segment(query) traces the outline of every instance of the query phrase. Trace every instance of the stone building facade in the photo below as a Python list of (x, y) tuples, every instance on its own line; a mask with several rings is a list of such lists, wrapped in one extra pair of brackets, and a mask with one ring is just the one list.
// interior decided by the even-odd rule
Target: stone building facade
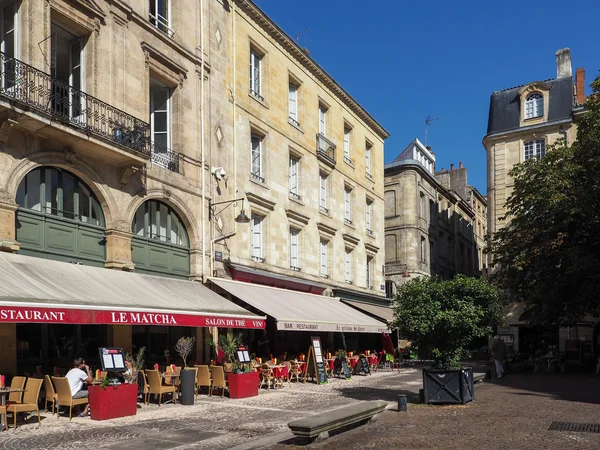
[[(213, 275), (309, 292), (336, 295), (355, 295), (375, 301), (385, 298), (383, 271), (384, 258), (383, 179), (384, 141), (389, 135), (366, 111), (299, 46), (250, 1), (241, 0), (233, 2), (211, 2), (210, 45), (211, 74), (210, 79), (211, 110), (210, 141), (213, 176), (210, 181), (210, 195), (214, 204), (239, 199), (234, 206), (218, 205), (213, 208), (211, 227), (212, 254), (211, 271)], [(242, 208), (251, 221), (248, 225), (233, 222)]]
[(477, 227), (477, 222), (485, 219), (485, 198), (473, 187), (467, 184), (466, 169), (460, 164), (458, 169), (435, 171), (435, 156), (430, 147), (426, 147), (416, 138), (393, 162), (385, 165), (385, 263), (386, 289), (389, 296), (393, 295), (398, 286), (416, 276), (428, 276), (437, 275), (447, 280), (457, 273), (473, 276), (481, 275), (482, 266), (479, 255), (484, 239), (485, 228)]
[[(3, 70), (0, 93), (0, 244), (2, 250), (79, 264), (196, 280), (203, 279), (203, 234), (208, 218), (208, 203), (203, 196), (202, 180), (208, 179), (208, 163), (202, 169), (202, 82), (209, 77), (209, 68), (201, 47), (201, 1), (170, 9), (170, 2), (139, 0), (95, 0), (30, 0), (1, 2)], [(0, 324), (0, 361), (11, 361), (17, 341), (16, 324)], [(103, 342), (131, 349), (132, 326), (108, 327)]]
[[(556, 78), (539, 81), (533, 81), (523, 85), (494, 92), (491, 96), (487, 133), (482, 140), (487, 153), (488, 195), (488, 230), (491, 235), (508, 224), (503, 218), (506, 213), (506, 202), (513, 190), (514, 182), (508, 173), (516, 165), (530, 158), (540, 158), (544, 156), (548, 147), (563, 138), (569, 146), (576, 140), (577, 120), (584, 113), (585, 89), (585, 72), (583, 68), (578, 69), (573, 77), (570, 49), (563, 49), (556, 52)], [(524, 303), (507, 305), (507, 328), (500, 330), (513, 345), (515, 349), (526, 348), (536, 340), (537, 332), (526, 327)], [(580, 327), (549, 334), (543, 338), (547, 344), (551, 342), (564, 350), (565, 338), (581, 339), (588, 342), (592, 340), (593, 329), (589, 327)], [(488, 255), (488, 263), (492, 262), (492, 255)]]

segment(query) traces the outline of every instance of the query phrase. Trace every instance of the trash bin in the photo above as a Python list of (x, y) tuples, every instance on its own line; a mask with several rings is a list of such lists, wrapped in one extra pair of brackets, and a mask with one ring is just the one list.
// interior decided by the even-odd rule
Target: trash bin
[(195, 400), (195, 383), (196, 371), (192, 369), (182, 369), (180, 377), (180, 386), (181, 392), (180, 403), (183, 405), (193, 405)]

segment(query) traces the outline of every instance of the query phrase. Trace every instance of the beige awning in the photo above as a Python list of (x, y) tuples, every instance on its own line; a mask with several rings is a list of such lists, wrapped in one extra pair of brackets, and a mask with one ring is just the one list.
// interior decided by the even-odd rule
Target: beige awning
[(259, 285), (217, 278), (210, 278), (212, 282), (237, 298), (267, 315), (276, 319), (278, 330), (318, 332), (350, 332), (373, 333), (389, 332), (387, 325), (341, 302), (339, 298), (330, 297)]
[(238, 328), (265, 328), (265, 318), (254, 314), (212, 291), (198, 282), (74, 264), (21, 255), (0, 252), (0, 323), (69, 323), (92, 324), (129, 324), (185, 326), (212, 326)]
[(369, 303), (348, 300), (342, 299), (341, 301), (359, 310), (363, 311), (372, 316), (374, 316), (387, 323), (390, 323), (393, 319), (393, 311), (391, 307), (382, 306)]

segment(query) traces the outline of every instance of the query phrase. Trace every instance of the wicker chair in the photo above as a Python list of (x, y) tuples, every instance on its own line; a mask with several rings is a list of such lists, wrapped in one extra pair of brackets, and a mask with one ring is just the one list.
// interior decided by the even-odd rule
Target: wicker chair
[(162, 384), (161, 376), (159, 372), (155, 370), (148, 370), (145, 372), (148, 378), (149, 386), (149, 394), (157, 394), (159, 397), (159, 406), (161, 406), (162, 399), (162, 395), (168, 393), (172, 393), (174, 403), (176, 403), (176, 390), (175, 386)]
[(195, 368), (197, 369), (196, 378), (196, 397), (197, 397), (201, 388), (205, 386), (208, 387), (208, 396), (212, 395), (212, 382), (209, 367), (208, 365), (196, 365)]
[[(50, 377), (53, 383), (56, 390), (57, 396), (57, 405), (62, 406), (69, 407), (69, 415), (70, 421), (72, 418), (72, 410), (73, 406), (84, 405), (88, 403), (88, 398), (73, 399), (70, 384), (66, 377)], [(57, 420), (60, 415), (61, 414), (57, 414)]]
[(295, 378), (297, 382), (299, 382), (304, 378), (304, 374), (301, 369), (301, 366), (299, 365), (294, 361), (290, 361), (289, 377), (290, 381), (294, 379)]
[(45, 404), (46, 412), (48, 412), (48, 403), (52, 403), (52, 416), (55, 412), (55, 404), (57, 400), (57, 395), (49, 375), (45, 375), (44, 378), (45, 400)]
[[(11, 381), (10, 389), (16, 389), (23, 390), (26, 382), (26, 377), (20, 376), (15, 376)], [(14, 403), (21, 403), (22, 401), (23, 392), (10, 392), (8, 395), (8, 399), (7, 404)]]
[(266, 382), (267, 386), (267, 389), (269, 389), (271, 385), (271, 384), (275, 385), (275, 379), (272, 368), (267, 364), (263, 364), (261, 367), (260, 371), (261, 375), (261, 381), (259, 387), (260, 389)]
[(40, 410), (39, 412), (38, 400), (41, 388), (44, 381), (43, 379), (29, 378), (26, 385), (22, 403), (16, 403), (10, 404), (6, 407), (6, 411), (13, 414), (14, 428), (17, 428), (16, 423), (17, 413), (29, 412), (36, 411), (38, 416), (38, 424), (41, 425)]
[(289, 361), (284, 361), (280, 364), (287, 368), (287, 381), (289, 386), (291, 387), (290, 375), (291, 373), (291, 362)]
[(148, 405), (149, 399), (149, 385), (148, 380), (146, 374), (144, 370), (140, 370), (140, 373), (142, 381), (142, 391), (144, 403), (146, 405)]
[(212, 391), (216, 387), (222, 388), (221, 397), (225, 396), (224, 395), (224, 391), (227, 386), (227, 382), (225, 378), (225, 374), (223, 366), (214, 366), (214, 365), (210, 367), (212, 378), (211, 394), (212, 396)]

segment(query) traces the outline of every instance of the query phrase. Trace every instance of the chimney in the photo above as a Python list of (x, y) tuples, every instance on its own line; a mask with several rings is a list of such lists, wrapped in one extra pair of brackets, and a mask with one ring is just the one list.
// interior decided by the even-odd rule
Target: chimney
[(582, 105), (585, 101), (585, 68), (577, 68), (576, 71), (576, 105)]
[(459, 169), (462, 169), (463, 168), (463, 164), (461, 160), (459, 163)]
[(556, 51), (557, 78), (563, 78), (572, 76), (572, 70), (570, 48), (567, 48)]
[(453, 171), (454, 169), (454, 164), (451, 164), (450, 167), (450, 171)]

